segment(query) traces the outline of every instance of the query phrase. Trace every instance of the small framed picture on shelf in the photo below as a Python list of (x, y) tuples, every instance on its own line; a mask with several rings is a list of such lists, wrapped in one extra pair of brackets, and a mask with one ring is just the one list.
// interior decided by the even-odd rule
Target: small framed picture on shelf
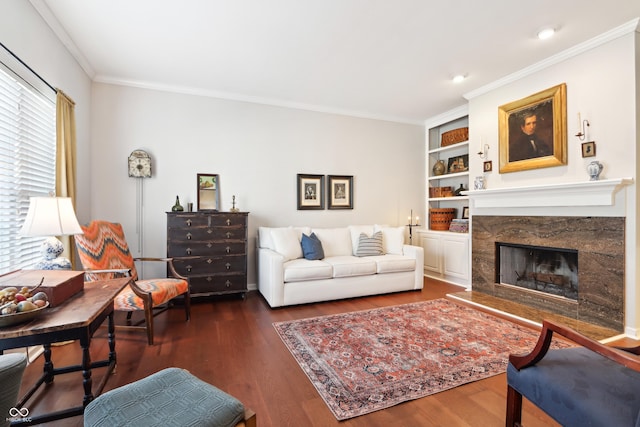
[(484, 161), (483, 166), (483, 171), (486, 172), (491, 172), (492, 170), (492, 161)]
[(462, 210), (462, 219), (469, 219), (469, 208), (468, 206), (464, 206)]
[(468, 171), (468, 154), (457, 156), (448, 159), (448, 166), (447, 173), (455, 173)]

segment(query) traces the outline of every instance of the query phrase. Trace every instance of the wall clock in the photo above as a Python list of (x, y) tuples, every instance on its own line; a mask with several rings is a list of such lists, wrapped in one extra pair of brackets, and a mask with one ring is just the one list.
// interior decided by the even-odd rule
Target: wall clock
[(142, 150), (134, 150), (128, 158), (128, 171), (129, 177), (142, 178), (146, 178), (151, 177), (151, 160), (150, 156), (146, 151)]

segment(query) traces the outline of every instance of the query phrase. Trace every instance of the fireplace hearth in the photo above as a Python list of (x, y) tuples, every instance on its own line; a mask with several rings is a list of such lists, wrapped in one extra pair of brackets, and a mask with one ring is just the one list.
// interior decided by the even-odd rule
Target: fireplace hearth
[(472, 290), (603, 327), (622, 332), (624, 328), (624, 217), (514, 216), (472, 215)]

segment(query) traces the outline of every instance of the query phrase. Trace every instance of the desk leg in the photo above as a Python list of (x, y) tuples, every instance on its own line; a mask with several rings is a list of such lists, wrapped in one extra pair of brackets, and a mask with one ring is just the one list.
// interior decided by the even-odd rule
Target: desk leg
[(83, 406), (87, 405), (93, 400), (92, 387), (92, 380), (90, 348), (91, 337), (87, 335), (80, 340), (80, 344), (82, 348), (82, 369), (84, 392)]
[(115, 367), (116, 361), (116, 352), (115, 348), (116, 344), (115, 339), (115, 331), (114, 310), (108, 315), (108, 342), (110, 351), (109, 354), (109, 361), (111, 366)]
[(51, 384), (54, 379), (54, 366), (51, 357), (52, 353), (51, 348), (51, 344), (44, 344), (43, 347), (44, 351), (43, 352), (45, 360), (43, 369), (44, 373), (43, 379), (46, 384)]

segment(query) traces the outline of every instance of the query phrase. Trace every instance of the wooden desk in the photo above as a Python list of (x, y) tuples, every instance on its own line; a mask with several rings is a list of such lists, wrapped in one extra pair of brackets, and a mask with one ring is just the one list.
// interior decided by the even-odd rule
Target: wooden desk
[[(27, 323), (0, 328), (0, 355), (5, 350), (15, 348), (39, 345), (44, 346), (44, 371), (42, 376), (36, 383), (19, 401), (15, 408), (24, 408), (26, 403), (41, 385), (51, 383), (55, 375), (81, 371), (83, 375), (84, 398), (81, 406), (75, 407), (37, 416), (30, 414), (28, 417), (12, 421), (12, 425), (32, 425), (83, 414), (85, 406), (93, 400), (91, 369), (98, 367), (109, 367), (99, 384), (95, 396), (99, 395), (116, 364), (115, 335), (113, 301), (116, 296), (129, 282), (131, 278), (121, 278), (117, 279), (85, 283), (84, 290), (69, 299), (59, 306), (48, 309), (38, 317)], [(82, 349), (82, 361), (80, 365), (58, 368), (54, 368), (51, 358), (51, 343), (78, 340)], [(108, 317), (108, 326), (109, 354), (108, 359), (92, 362), (89, 351), (92, 335)]]

